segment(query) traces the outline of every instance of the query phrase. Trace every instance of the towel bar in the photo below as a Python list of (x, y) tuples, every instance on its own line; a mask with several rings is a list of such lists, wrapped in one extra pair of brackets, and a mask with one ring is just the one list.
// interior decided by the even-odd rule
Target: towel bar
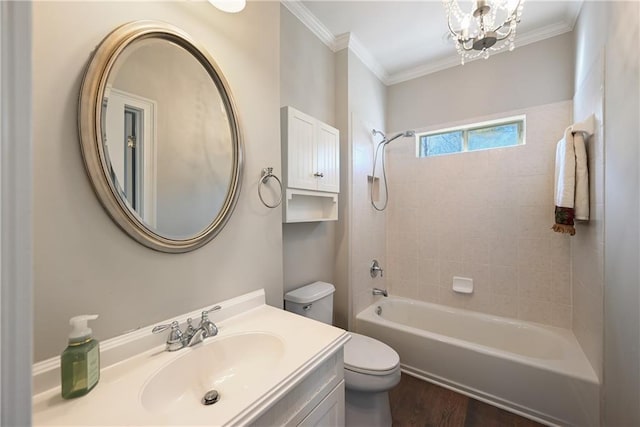
[(593, 113), (584, 120), (580, 122), (576, 123), (571, 126), (573, 133), (582, 132), (589, 136), (594, 134), (595, 130), (595, 118)]
[[(268, 167), (262, 169), (260, 180), (258, 182), (258, 195), (261, 202), (268, 208), (272, 209), (277, 207), (281, 204), (282, 200), (283, 192), (283, 188), (281, 180), (273, 173), (273, 167)], [(278, 184), (280, 190), (280, 194), (278, 199), (275, 203), (271, 204), (267, 203), (264, 199), (262, 193), (262, 186), (272, 177)]]

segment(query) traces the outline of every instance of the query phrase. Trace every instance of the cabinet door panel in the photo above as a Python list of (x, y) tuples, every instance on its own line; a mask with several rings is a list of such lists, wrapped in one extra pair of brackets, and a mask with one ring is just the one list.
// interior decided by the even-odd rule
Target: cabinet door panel
[(315, 119), (289, 108), (288, 127), (288, 178), (287, 176), (288, 187), (301, 189), (316, 190), (317, 186), (317, 180), (314, 175), (315, 171), (315, 146), (314, 142), (315, 134)]
[(345, 390), (344, 381), (341, 381), (339, 385), (335, 387), (333, 391), (327, 395), (325, 399), (316, 406), (313, 410), (298, 426), (301, 427), (340, 427), (345, 426)]
[(317, 169), (316, 173), (323, 176), (317, 178), (318, 184), (317, 189), (322, 191), (339, 193), (339, 172), (340, 168), (339, 161), (339, 131), (336, 129), (323, 123), (318, 123), (317, 136)]

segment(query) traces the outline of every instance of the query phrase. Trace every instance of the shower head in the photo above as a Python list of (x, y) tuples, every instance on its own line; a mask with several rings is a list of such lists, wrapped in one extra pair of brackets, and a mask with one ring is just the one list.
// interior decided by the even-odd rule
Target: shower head
[(396, 139), (400, 137), (414, 137), (415, 135), (415, 131), (411, 130), (407, 130), (407, 131), (400, 133), (399, 133), (388, 140), (384, 143), (387, 144)]

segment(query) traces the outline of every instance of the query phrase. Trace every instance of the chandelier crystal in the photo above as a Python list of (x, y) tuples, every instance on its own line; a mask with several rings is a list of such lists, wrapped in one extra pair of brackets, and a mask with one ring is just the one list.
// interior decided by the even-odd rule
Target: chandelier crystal
[(469, 12), (464, 12), (457, 0), (443, 0), (447, 16), (448, 27), (457, 50), (461, 57), (461, 62), (464, 66), (465, 60), (471, 60), (481, 57), (487, 59), (491, 53), (507, 49), (512, 51), (515, 47), (516, 26), (520, 21), (523, 8), (524, 0), (484, 0), (463, 2), (472, 4)]

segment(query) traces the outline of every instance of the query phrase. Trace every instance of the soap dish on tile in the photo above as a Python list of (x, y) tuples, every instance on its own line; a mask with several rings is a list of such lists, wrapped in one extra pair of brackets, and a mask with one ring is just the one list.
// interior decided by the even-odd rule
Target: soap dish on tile
[(453, 283), (452, 287), (454, 292), (467, 294), (471, 294), (473, 291), (473, 279), (469, 278), (454, 276), (453, 279)]

